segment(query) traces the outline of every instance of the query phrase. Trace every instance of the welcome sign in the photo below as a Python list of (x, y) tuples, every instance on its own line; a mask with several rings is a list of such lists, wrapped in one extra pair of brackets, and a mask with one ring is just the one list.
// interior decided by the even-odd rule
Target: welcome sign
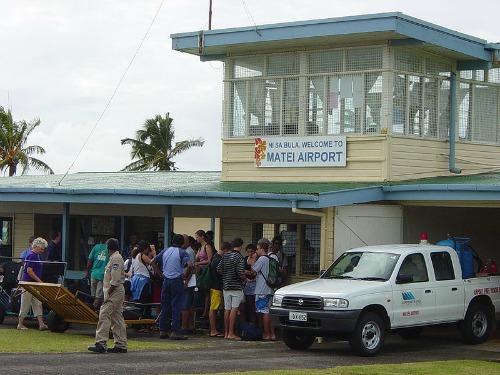
[(294, 137), (272, 138), (255, 138), (255, 165), (258, 167), (346, 167), (346, 136), (318, 136), (300, 138)]

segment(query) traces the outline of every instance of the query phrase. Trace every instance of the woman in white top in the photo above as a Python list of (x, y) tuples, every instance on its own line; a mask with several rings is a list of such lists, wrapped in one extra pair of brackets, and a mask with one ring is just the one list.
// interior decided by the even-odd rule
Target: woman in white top
[(143, 240), (138, 243), (137, 249), (134, 249), (134, 253), (132, 255), (132, 263), (133, 275), (141, 275), (145, 277), (150, 278), (150, 273), (148, 267), (151, 263), (151, 259), (149, 255), (151, 251), (150, 244), (146, 241)]
[[(141, 240), (132, 254), (132, 264), (133, 276), (131, 282), (132, 299), (136, 302), (147, 304), (152, 303), (152, 287), (150, 277), (150, 273), (148, 267), (151, 263), (151, 259), (149, 256), (150, 250), (150, 245), (146, 240)], [(143, 318), (147, 318), (151, 317), (151, 306), (141, 307), (143, 314)]]

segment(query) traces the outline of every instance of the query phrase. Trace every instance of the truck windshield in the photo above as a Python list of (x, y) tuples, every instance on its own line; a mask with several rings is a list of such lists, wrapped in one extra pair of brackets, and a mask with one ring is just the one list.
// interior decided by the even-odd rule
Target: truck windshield
[(365, 280), (382, 281), (388, 280), (392, 273), (400, 255), (390, 253), (370, 252), (346, 252), (337, 259), (323, 274), (320, 278), (348, 278)]

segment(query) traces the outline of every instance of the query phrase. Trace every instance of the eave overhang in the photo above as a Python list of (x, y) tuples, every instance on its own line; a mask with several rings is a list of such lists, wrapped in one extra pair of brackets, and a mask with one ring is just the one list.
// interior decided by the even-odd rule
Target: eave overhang
[(400, 45), (413, 45), (423, 50), (441, 55), (457, 61), (465, 66), (471, 66), (478, 62), (483, 62), (483, 66), (493, 66), (498, 64), (498, 44), (492, 44), (482, 39), (454, 31), (398, 12), (294, 22), (215, 30), (205, 30), (175, 34), (171, 35), (173, 49), (198, 56), (204, 61), (213, 60), (223, 60), (230, 55), (272, 52), (283, 50), (301, 50), (325, 46), (336, 47), (365, 44), (390, 43)]

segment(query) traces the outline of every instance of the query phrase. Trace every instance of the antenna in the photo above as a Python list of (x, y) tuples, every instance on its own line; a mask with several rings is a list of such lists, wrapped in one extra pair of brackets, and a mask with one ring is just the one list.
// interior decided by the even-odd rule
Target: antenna
[(212, 14), (212, 0), (210, 0), (209, 3), (209, 17), (208, 30), (211, 30)]

